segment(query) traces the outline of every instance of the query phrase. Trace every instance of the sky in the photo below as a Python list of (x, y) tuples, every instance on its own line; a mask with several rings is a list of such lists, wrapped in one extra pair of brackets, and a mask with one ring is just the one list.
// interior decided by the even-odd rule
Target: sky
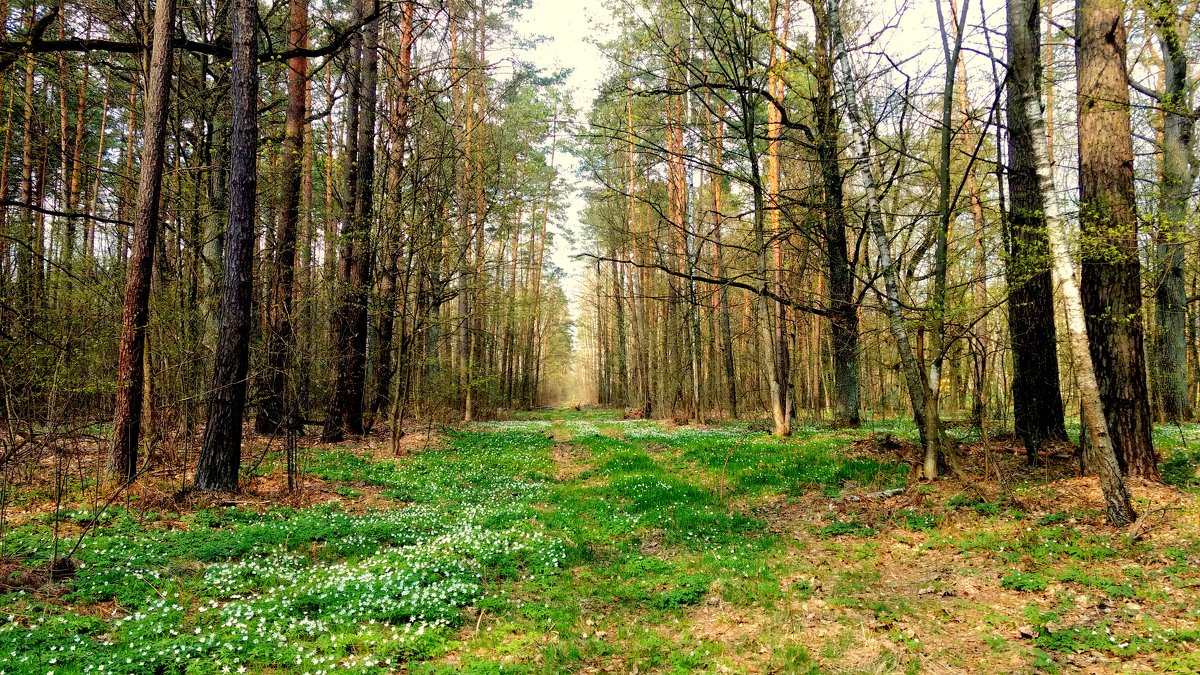
[[(606, 57), (593, 42), (598, 36), (602, 41), (608, 33), (603, 24), (606, 13), (604, 0), (533, 0), (532, 7), (524, 13), (525, 21), (519, 28), (526, 36), (541, 35), (549, 38), (535, 49), (524, 53), (523, 57), (549, 72), (561, 68), (572, 70), (565, 86), (572, 96), (577, 113), (577, 121), (582, 123), (593, 101), (608, 66)], [(573, 317), (577, 318), (581, 285), (587, 264), (573, 257), (580, 252), (567, 243), (564, 237), (559, 236), (554, 239), (553, 263), (567, 272), (564, 284)], [(578, 163), (574, 157), (560, 150), (556, 156), (556, 164), (561, 178), (573, 187), (563, 228), (573, 231), (581, 230), (579, 219), (585, 204), (581, 191), (583, 185), (578, 174)]]

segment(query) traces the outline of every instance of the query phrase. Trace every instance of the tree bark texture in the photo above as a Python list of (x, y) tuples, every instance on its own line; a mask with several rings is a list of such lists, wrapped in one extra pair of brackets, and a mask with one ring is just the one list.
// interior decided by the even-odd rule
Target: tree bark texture
[(117, 387), (110, 468), (113, 474), (124, 482), (134, 479), (137, 469), (139, 437), (142, 419), (144, 373), (144, 354), (161, 191), (168, 105), (173, 67), (172, 39), (176, 6), (175, 0), (159, 0), (155, 10), (153, 47), (147, 79), (142, 151), (134, 225), (134, 240), (126, 281), (117, 369)]
[(229, 215), (225, 246), (225, 270), (220, 305), (220, 319), (205, 433), (195, 479), (196, 489), (237, 491), (241, 457), (242, 425), (245, 411), (253, 281), (253, 256), (255, 244), (255, 204), (257, 180), (256, 166), (258, 135), (258, 73), (256, 57), (257, 0), (236, 0), (233, 19), (231, 77), (232, 126), (230, 141), (230, 162)]
[(1076, 57), (1078, 76), (1078, 134), (1082, 265), (1081, 288), (1092, 355), (1111, 437), (1122, 468), (1128, 475), (1156, 479), (1158, 475), (1151, 435), (1151, 419), (1143, 345), (1141, 281), (1137, 239), (1138, 225), (1134, 198), (1133, 153), (1126, 65), (1126, 31), (1121, 0), (1080, 0), (1076, 7)]

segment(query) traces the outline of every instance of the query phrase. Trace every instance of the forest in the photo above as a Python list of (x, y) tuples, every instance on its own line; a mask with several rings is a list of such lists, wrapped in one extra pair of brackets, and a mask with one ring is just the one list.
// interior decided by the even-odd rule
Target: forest
[(1200, 74), (1200, 2), (1160, 0), (0, 0), (0, 673), (581, 673), (1200, 672), (1200, 663)]

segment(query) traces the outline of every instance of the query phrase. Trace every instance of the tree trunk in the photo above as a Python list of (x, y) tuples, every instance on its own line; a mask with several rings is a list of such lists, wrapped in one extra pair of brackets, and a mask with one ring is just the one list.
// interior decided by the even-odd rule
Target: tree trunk
[(850, 258), (847, 237), (848, 228), (844, 200), (844, 177), (840, 162), (839, 120), (835, 109), (833, 74), (829, 42), (828, 16), (821, 3), (813, 3), (813, 10), (816, 27), (816, 95), (814, 104), (817, 132), (817, 151), (823, 190), (824, 243), (829, 283), (829, 312), (834, 374), (834, 424), (838, 427), (856, 427), (860, 424), (858, 371), (859, 329), (858, 303), (855, 299), (855, 261)]
[[(718, 303), (719, 307), (722, 357), (730, 415), (735, 420), (739, 417), (738, 392), (727, 286), (722, 285), (719, 291)], [(714, 232), (713, 273), (715, 278), (720, 278), (723, 273), (722, 260), (722, 231), (723, 227), (722, 208), (723, 191), (721, 186), (722, 176), (718, 174), (713, 174), (712, 181), (714, 220)], [(719, 170), (722, 160), (719, 145), (723, 136), (723, 123), (719, 122), (717, 126), (718, 133), (714, 151), (714, 164)]]
[[(305, 129), (306, 101), (307, 57), (301, 56), (289, 60), (287, 82), (288, 103), (285, 119), (285, 131), (280, 172), (281, 176), (280, 213), (276, 234), (267, 310), (267, 384), (256, 420), (256, 428), (259, 433), (276, 433), (283, 424), (294, 425), (296, 395), (289, 390), (291, 355), (294, 345), (292, 314), (296, 248)], [(290, 0), (289, 48), (302, 49), (308, 46), (308, 0)]]
[[(333, 363), (330, 398), (322, 437), (330, 441), (343, 439), (345, 433), (363, 434), (363, 410), (368, 322), (367, 305), (369, 288), (370, 228), (372, 209), (374, 166), (374, 124), (375, 118), (378, 22), (374, 21), (365, 28), (361, 37), (352, 39), (351, 72), (347, 105), (347, 160), (345, 190), (349, 196), (348, 203), (343, 203), (341, 244), (338, 260), (338, 298), (334, 316)], [(357, 0), (354, 15), (360, 18), (369, 14), (363, 0)]]
[(1134, 199), (1133, 153), (1126, 65), (1126, 34), (1122, 0), (1079, 0), (1076, 9), (1076, 57), (1078, 76), (1078, 125), (1082, 266), (1081, 289), (1093, 357), (1109, 430), (1122, 469), (1129, 475), (1154, 479), (1159, 478), (1151, 435), (1151, 419), (1144, 360), (1140, 269), (1137, 238), (1138, 221)]
[(235, 0), (232, 37), (231, 84), (232, 121), (229, 163), (230, 169), (229, 214), (224, 260), (225, 268), (220, 307), (220, 321), (204, 439), (195, 478), (195, 488), (202, 490), (237, 490), (241, 456), (242, 427), (246, 397), (253, 280), (253, 257), (255, 242), (255, 205), (257, 178), (256, 169), (258, 133), (258, 78), (256, 35), (258, 16), (256, 0)]
[[(835, 71), (840, 69), (844, 107), (853, 125), (855, 149), (859, 157), (860, 174), (866, 196), (866, 219), (875, 241), (881, 271), (884, 278), (889, 329), (896, 343), (914, 416), (926, 455), (940, 456), (944, 441), (940, 422), (926, 414), (927, 399), (930, 395), (929, 387), (912, 347), (900, 299), (897, 275), (892, 263), (888, 236), (885, 227), (873, 169), (874, 159), (870, 146), (869, 127), (863, 118), (857, 102), (857, 79), (850, 64), (841, 27), (838, 0), (829, 0), (828, 12)], [(936, 478), (936, 473), (930, 474), (926, 464), (926, 478)]]
[[(1080, 396), (1083, 426), (1091, 437), (1109, 522), (1115, 525), (1129, 524), (1136, 518), (1109, 433), (1091, 354), (1079, 284), (1072, 262), (1067, 237), (1067, 226), (1054, 181), (1052, 164), (1047, 144), (1047, 130), (1033, 71), (1018, 71), (1023, 77), (1015, 80), (1010, 76), (1010, 106), (1018, 108), (1023, 115), (1030, 143), (1028, 149), (1033, 160), (1038, 189), (1043, 196), (1045, 225), (1055, 283), (1059, 286), (1066, 311), (1069, 352)], [(1031, 40), (1028, 32), (1038, 19), (1036, 2), (1025, 0), (1011, 0), (1009, 8), (1010, 39), (1017, 37), (1017, 44), (1037, 50), (1037, 39)], [(1037, 59), (1026, 53), (1025, 58)]]
[(376, 394), (370, 409), (371, 419), (387, 405), (391, 390), (391, 380), (395, 372), (392, 348), (397, 299), (402, 211), (402, 200), (409, 118), (409, 92), (412, 78), (411, 65), (414, 40), (413, 36), (414, 0), (407, 0), (402, 4), (401, 33), (397, 69), (398, 82), (396, 99), (390, 123), (391, 147), (387, 177), (387, 203), (385, 219), (388, 236), (383, 252), (381, 288), (382, 304), (378, 324), (378, 359), (375, 371)]
[[(24, 312), (23, 321), (31, 325), (36, 316), (35, 307), (38, 270), (42, 264), (35, 256), (37, 245), (34, 228), (34, 213), (28, 206), (34, 201), (34, 138), (38, 135), (34, 125), (34, 89), (36, 56), (31, 53), (25, 56), (24, 71), (23, 96), (21, 172), (18, 198), (22, 204), (18, 224), (18, 241), (16, 247), (16, 283), (18, 312)], [(30, 23), (32, 26), (34, 9), (31, 5)], [(131, 106), (129, 113), (132, 125), (133, 111)]]
[(1190, 103), (1193, 84), (1189, 78), (1189, 61), (1174, 3), (1163, 0), (1150, 12), (1159, 33), (1162, 54), (1165, 89), (1162, 94), (1163, 128), (1161, 139), (1162, 173), (1159, 208), (1160, 214), (1156, 235), (1157, 282), (1155, 296), (1156, 340), (1152, 374), (1160, 421), (1187, 422), (1193, 417), (1188, 388), (1187, 355), (1187, 303), (1184, 248), (1187, 240), (1190, 198), (1197, 175), (1197, 162), (1193, 152), (1193, 141), (1195, 122)]
[(117, 387), (110, 468), (113, 474), (125, 483), (136, 476), (143, 401), (144, 353), (162, 180), (168, 103), (173, 66), (173, 30), (176, 8), (175, 0), (159, 0), (155, 10), (153, 46), (147, 78), (143, 139), (137, 202), (133, 225), (135, 232), (133, 249), (127, 274), (118, 360)]
[[(1013, 364), (1012, 390), (1015, 432), (1021, 436), (1031, 463), (1036, 463), (1037, 453), (1045, 441), (1063, 441), (1067, 439), (1056, 349), (1057, 342), (1042, 190), (1039, 186), (1033, 145), (1035, 133), (1024, 109), (1010, 103), (1007, 109), (1009, 160), (1008, 178), (1010, 209), (1007, 217), (1008, 247), (1005, 271), (1009, 291), (1008, 318)], [(1039, 56), (1040, 17), (1037, 0), (1011, 0), (1008, 5), (1008, 47), (1009, 73), (1007, 84), (1009, 102), (1019, 100), (1023, 88), (1029, 88), (1041, 104), (1041, 66)]]

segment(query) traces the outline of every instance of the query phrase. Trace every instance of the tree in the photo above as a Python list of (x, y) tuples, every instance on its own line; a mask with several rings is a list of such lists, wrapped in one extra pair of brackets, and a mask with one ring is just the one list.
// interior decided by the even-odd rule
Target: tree
[(175, 0), (159, 0), (155, 9), (153, 47), (147, 78), (142, 152), (134, 226), (134, 240), (126, 282), (117, 372), (117, 393), (114, 411), (111, 469), (122, 481), (131, 481), (137, 474), (139, 436), (142, 418), (145, 338), (149, 312), (149, 299), (161, 195), (168, 106), (174, 58), (172, 45), (176, 7)]
[[(370, 280), (370, 231), (372, 220), (375, 159), (375, 125), (377, 100), (378, 24), (374, 21), (368, 23), (362, 36), (353, 40), (350, 59), (350, 90), (346, 100), (348, 121), (346, 140), (348, 153), (344, 186), (350, 199), (343, 202), (341, 244), (338, 260), (338, 299), (333, 324), (333, 367), (331, 371), (329, 402), (322, 437), (328, 440), (340, 440), (346, 433), (361, 434), (365, 431), (363, 411), (366, 370), (366, 350), (369, 324), (368, 303)], [(365, 0), (356, 0), (354, 17), (362, 18), (371, 14)]]
[(859, 370), (858, 355), (859, 305), (855, 296), (855, 261), (850, 255), (847, 234), (849, 228), (844, 193), (844, 174), (841, 164), (841, 146), (840, 121), (834, 95), (834, 78), (828, 16), (824, 2), (813, 2), (813, 10), (817, 36), (813, 69), (816, 86), (813, 107), (815, 120), (817, 153), (821, 175), (824, 242), (829, 288), (829, 305), (833, 359), (835, 371), (835, 422), (836, 426), (855, 427), (860, 423), (859, 398)]
[(1122, 0), (1078, 0), (1076, 7), (1076, 59), (1078, 75), (1078, 139), (1083, 267), (1081, 278), (1081, 290), (1087, 321), (1089, 342), (1112, 441), (1123, 471), (1132, 476), (1157, 479), (1158, 475), (1151, 433), (1152, 425), (1144, 359), (1140, 267), (1138, 247), (1138, 220), (1134, 196), (1133, 151), (1126, 64), (1126, 33)]
[(1187, 27), (1196, 8), (1192, 4), (1180, 17), (1176, 3), (1161, 0), (1149, 4), (1150, 18), (1158, 34), (1162, 58), (1163, 91), (1153, 96), (1162, 108), (1163, 122), (1160, 140), (1162, 172), (1159, 191), (1159, 215), (1155, 231), (1155, 259), (1158, 267), (1155, 289), (1155, 306), (1156, 330), (1152, 376), (1159, 417), (1164, 421), (1187, 422), (1192, 416), (1191, 398), (1189, 393), (1187, 357), (1188, 337), (1187, 322), (1188, 318), (1185, 259), (1190, 199), (1200, 166), (1195, 151), (1195, 113), (1190, 104), (1196, 81), (1189, 73), (1190, 61), (1185, 43)]
[(936, 393), (932, 392), (914, 352), (902, 308), (897, 274), (892, 262), (889, 237), (884, 224), (875, 176), (874, 159), (867, 125), (857, 101), (858, 82), (850, 63), (841, 26), (839, 0), (828, 0), (828, 17), (834, 69), (840, 75), (844, 108), (853, 128), (855, 150), (859, 157), (860, 177), (866, 196), (866, 217), (876, 246), (880, 270), (885, 282), (888, 325), (898, 350), (912, 409), (925, 451), (924, 476), (934, 480), (938, 475), (938, 460), (942, 455), (944, 440), (940, 420), (927, 414), (928, 398)]
[[(293, 321), (292, 317), (296, 251), (307, 107), (306, 102), (307, 56), (298, 56), (288, 61), (287, 90), (287, 104), (281, 172), (282, 187), (267, 307), (267, 383), (256, 420), (256, 430), (260, 433), (276, 433), (284, 424), (295, 426), (295, 400), (289, 400), (289, 367), (294, 341)], [(289, 42), (293, 49), (302, 49), (308, 46), (308, 0), (290, 0)]]
[[(1067, 225), (1056, 187), (1047, 142), (1047, 129), (1032, 71), (1022, 70), (1010, 92), (1009, 107), (1018, 109), (1024, 118), (1022, 122), (1029, 131), (1029, 149), (1042, 199), (1054, 281), (1060, 290), (1066, 310), (1069, 353), (1080, 395), (1083, 424), (1092, 441), (1094, 462), (1106, 500), (1106, 511), (1109, 522), (1115, 525), (1131, 524), (1136, 516), (1122, 475), (1114, 445), (1110, 436), (1086, 325), (1084, 303), (1068, 245)], [(1037, 49), (1037, 43), (1027, 32), (1037, 21), (1036, 4), (1018, 0), (1009, 7), (1009, 30), (1016, 33), (1017, 43), (1027, 49)]]
[(1042, 193), (1039, 185), (1033, 148), (1035, 134), (1025, 110), (1012, 102), (1020, 100), (1021, 92), (1028, 87), (1040, 101), (1042, 76), (1039, 54), (1040, 16), (1038, 0), (1013, 0), (1008, 3), (1008, 69), (1007, 85), (1009, 105), (1007, 109), (1009, 161), (1008, 167), (1009, 209), (1007, 216), (1007, 236), (1006, 279), (1008, 283), (1008, 323), (1012, 350), (1014, 429), (1024, 442), (1029, 461), (1035, 463), (1043, 442), (1067, 440), (1056, 350), (1056, 332)]
[(235, 0), (233, 12), (231, 78), (232, 126), (230, 144), (229, 216), (225, 247), (225, 273), (220, 306), (220, 323), (204, 438), (195, 478), (195, 487), (202, 490), (237, 490), (241, 456), (242, 428), (245, 409), (250, 336), (257, 176), (258, 110), (257, 23), (258, 19), (257, 0)]

